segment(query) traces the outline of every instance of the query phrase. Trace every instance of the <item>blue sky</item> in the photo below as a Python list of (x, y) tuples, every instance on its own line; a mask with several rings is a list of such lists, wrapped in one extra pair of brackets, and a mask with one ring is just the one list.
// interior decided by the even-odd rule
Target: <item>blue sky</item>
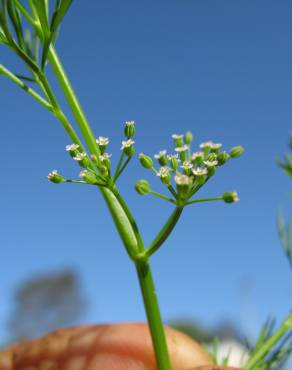
[[(63, 25), (57, 47), (67, 71), (76, 89), (96, 135), (110, 136), (113, 161), (118, 159), (124, 121), (135, 119), (137, 127), (136, 149), (152, 155), (161, 149), (171, 150), (171, 134), (191, 130), (195, 137), (194, 146), (209, 139), (223, 143), (226, 149), (241, 143), (247, 151), (243, 157), (226, 165), (202, 191), (202, 196), (220, 195), (227, 190), (237, 189), (241, 200), (236, 206), (220, 203), (200, 204), (187, 209), (175, 231), (164, 246), (153, 258), (153, 270), (165, 322), (180, 318), (196, 318), (208, 327), (225, 318), (233, 320), (249, 335), (254, 335), (267, 316), (273, 315), (280, 321), (290, 309), (292, 288), (291, 272), (280, 248), (275, 225), (277, 209), (282, 206), (287, 216), (292, 213), (292, 208), (288, 197), (291, 192), (291, 182), (275, 164), (275, 158), (285, 153), (291, 125), (292, 76), (291, 19), (292, 5), (290, 1), (202, 1), (194, 0), (137, 2), (130, 0), (121, 2), (108, 0), (74, 3)], [(134, 270), (123, 249), (101, 197), (94, 188), (71, 185), (54, 186), (47, 181), (46, 174), (56, 168), (69, 177), (77, 176), (79, 170), (63, 149), (69, 141), (59, 124), (48, 112), (2, 77), (0, 81), (1, 103), (2, 172), (0, 186), (0, 234), (1, 256), (0, 303), (0, 341), (8, 335), (5, 325), (12, 308), (14, 289), (24, 280), (40, 273), (60, 270), (65, 267), (75, 268), (79, 273), (90, 304), (85, 322), (133, 321), (144, 320), (144, 312)], [(135, 159), (120, 182), (120, 189), (132, 208), (146, 241), (150, 243), (173, 207), (157, 199), (139, 197), (132, 187), (139, 178), (149, 178), (154, 188), (162, 190), (158, 180), (148, 174)], [(17, 70), (22, 66), (2, 46), (0, 57), (3, 64)], [(60, 102), (64, 101), (59, 91)]]

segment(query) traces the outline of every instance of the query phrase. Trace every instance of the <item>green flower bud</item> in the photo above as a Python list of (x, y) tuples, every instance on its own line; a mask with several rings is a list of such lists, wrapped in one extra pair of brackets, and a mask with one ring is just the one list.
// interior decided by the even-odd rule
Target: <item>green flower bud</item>
[(184, 135), (173, 134), (172, 137), (174, 141), (174, 146), (177, 147), (175, 148), (180, 147), (184, 145)]
[(136, 130), (135, 126), (135, 122), (133, 121), (126, 121), (124, 131), (125, 136), (129, 139), (132, 138), (135, 134)]
[(198, 166), (202, 166), (204, 161), (204, 154), (201, 150), (200, 152), (196, 152), (192, 154), (191, 159), (191, 161), (193, 164), (197, 164)]
[(187, 153), (188, 149), (189, 149), (187, 145), (186, 144), (180, 147), (176, 147), (175, 150), (178, 153), (181, 160), (183, 162), (187, 160)]
[(96, 138), (96, 143), (97, 143), (101, 154), (103, 154), (106, 150), (106, 148), (109, 143), (109, 138), (100, 136), (97, 140)]
[(230, 155), (232, 158), (236, 158), (242, 155), (244, 151), (244, 148), (241, 146), (237, 146), (233, 147), (230, 151)]
[(79, 152), (79, 145), (77, 144), (71, 144), (66, 146), (66, 150), (70, 155), (73, 159)]
[(129, 139), (125, 141), (122, 141), (122, 145), (121, 149), (128, 157), (132, 157), (134, 155), (135, 151), (134, 147), (133, 146), (135, 142), (131, 139)]
[(151, 191), (150, 185), (149, 184), (147, 180), (141, 179), (136, 183), (135, 188), (138, 193), (138, 194), (143, 195), (149, 194)]
[(74, 161), (75, 159), (81, 167), (86, 168), (89, 166), (90, 162), (90, 161), (86, 153), (84, 152), (80, 153), (77, 153), (75, 157), (73, 157)]
[(238, 202), (239, 200), (239, 199), (238, 195), (236, 191), (232, 192), (225, 192), (222, 197), (225, 202), (228, 203)]
[(166, 154), (167, 153), (166, 150), (163, 150), (161, 151), (157, 154), (154, 155), (154, 158), (158, 160), (159, 164), (162, 166), (166, 166), (168, 164), (168, 160)]
[(97, 178), (95, 174), (89, 171), (85, 170), (84, 170), (82, 171), (81, 171), (79, 175), (86, 183), (91, 184), (96, 184), (98, 183)]
[(220, 152), (217, 156), (218, 165), (221, 166), (225, 164), (230, 158), (230, 156), (227, 152), (223, 151), (225, 152)]
[(217, 155), (214, 153), (210, 153), (207, 157), (207, 161), (208, 161), (212, 162), (217, 161)]
[(100, 165), (105, 167), (109, 170), (111, 167), (111, 161), (110, 159), (111, 155), (107, 153), (105, 153), (99, 156)]
[(193, 140), (193, 135), (190, 131), (186, 133), (184, 137), (184, 140), (185, 144), (190, 145)]
[(139, 156), (139, 160), (141, 164), (144, 168), (150, 169), (153, 168), (153, 162), (150, 156), (145, 155), (144, 153), (140, 153)]
[(178, 156), (177, 154), (175, 155), (168, 155), (167, 157), (170, 163), (170, 165), (174, 172), (175, 172), (179, 169), (178, 168), (179, 159), (178, 161)]
[(47, 177), (50, 182), (51, 180), (51, 182), (56, 184), (64, 182), (66, 182), (65, 178), (61, 175), (59, 174), (57, 170), (53, 170), (55, 171), (50, 172)]

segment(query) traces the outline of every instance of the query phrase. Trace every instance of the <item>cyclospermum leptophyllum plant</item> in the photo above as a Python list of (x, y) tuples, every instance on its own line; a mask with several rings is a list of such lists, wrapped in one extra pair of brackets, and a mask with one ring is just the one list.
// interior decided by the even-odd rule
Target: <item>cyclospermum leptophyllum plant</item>
[[(58, 0), (54, 1), (44, 0), (0, 0), (0, 42), (24, 62), (27, 72), (15, 73), (0, 64), (0, 74), (8, 78), (51, 112), (62, 124), (72, 143), (65, 147), (71, 156), (82, 168), (79, 180), (67, 180), (55, 170), (49, 174), (49, 179), (55, 183), (74, 182), (96, 186), (100, 190), (112, 216), (115, 225), (127, 252), (136, 267), (154, 348), (158, 370), (167, 370), (171, 369), (162, 322), (149, 262), (150, 257), (165, 241), (173, 229), (185, 207), (193, 203), (211, 200), (223, 200), (228, 203), (238, 200), (237, 194), (233, 192), (226, 193), (219, 197), (206, 199), (192, 199), (198, 190), (214, 175), (217, 168), (222, 165), (231, 157), (236, 157), (242, 153), (242, 147), (235, 147), (228, 153), (220, 152), (220, 144), (208, 142), (203, 145), (200, 152), (192, 154), (190, 146), (192, 138), (190, 132), (184, 136), (174, 135), (175, 147), (175, 154), (168, 157), (163, 151), (156, 156), (162, 168), (156, 170), (150, 157), (140, 154), (141, 165), (150, 169), (160, 178), (170, 193), (171, 197), (166, 196), (152, 191), (149, 184), (144, 180), (138, 182), (135, 187), (140, 194), (150, 193), (165, 199), (173, 204), (175, 208), (167, 222), (149, 247), (145, 247), (138, 227), (126, 203), (119, 192), (116, 182), (134, 155), (134, 140), (135, 126), (133, 122), (127, 122), (125, 128), (125, 139), (122, 144), (121, 157), (113, 171), (110, 156), (106, 151), (109, 140), (104, 137), (95, 138), (88, 121), (55, 49), (55, 44), (61, 23), (73, 0)], [(59, 103), (52, 88), (46, 72), (48, 64), (52, 68), (72, 112), (81, 135), (78, 135)]]

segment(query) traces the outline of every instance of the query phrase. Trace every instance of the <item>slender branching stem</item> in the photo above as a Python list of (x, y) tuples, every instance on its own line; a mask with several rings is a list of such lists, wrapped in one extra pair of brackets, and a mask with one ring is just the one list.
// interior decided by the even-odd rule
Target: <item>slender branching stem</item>
[(115, 182), (118, 177), (119, 172), (123, 162), (125, 155), (124, 151), (123, 150), (120, 156), (120, 158), (115, 171), (113, 178), (113, 182), (115, 183)]
[(183, 207), (177, 206), (165, 224), (152, 243), (149, 247), (145, 252), (148, 257), (149, 257), (159, 249), (159, 248), (165, 241), (171, 233), (178, 221), (182, 213), (183, 209)]
[(220, 197), (216, 197), (204, 198), (192, 200), (187, 202), (186, 205), (190, 205), (190, 204), (203, 202), (214, 201), (218, 201), (223, 200), (223, 198), (221, 195)]
[(122, 166), (117, 174), (116, 178), (115, 176), (115, 181), (119, 178), (129, 163), (132, 157), (128, 157), (124, 164)]
[(178, 204), (175, 202), (177, 201), (166, 196), (164, 196), (164, 195), (154, 191), (150, 191), (149, 195), (150, 194), (151, 194), (155, 196), (165, 200), (172, 203), (173, 204)]
[(40, 95), (33, 89), (28, 86), (19, 78), (9, 70), (2, 65), (0, 65), (0, 75), (2, 74), (8, 78), (14, 83), (31, 96), (40, 103), (47, 109), (51, 111), (52, 111), (52, 105), (45, 99)]

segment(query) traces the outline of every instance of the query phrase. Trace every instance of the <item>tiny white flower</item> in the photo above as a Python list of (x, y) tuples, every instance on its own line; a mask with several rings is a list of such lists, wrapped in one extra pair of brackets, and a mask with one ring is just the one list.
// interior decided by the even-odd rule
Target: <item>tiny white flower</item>
[(208, 142), (204, 142), (200, 144), (200, 148), (203, 148), (201, 149), (206, 148), (212, 148), (214, 144), (212, 141), (206, 141)]
[(122, 145), (121, 150), (126, 149), (124, 148), (129, 148), (136, 142), (131, 139), (129, 139), (125, 141), (122, 141)]
[(188, 145), (184, 145), (180, 147), (176, 147), (175, 150), (177, 152), (183, 152), (188, 150)]
[(172, 138), (176, 140), (179, 139), (181, 139), (185, 136), (181, 134), (174, 134), (173, 133)]
[(195, 176), (202, 176), (207, 175), (208, 171), (206, 168), (201, 168), (197, 167), (199, 168), (193, 168), (192, 171)]
[(49, 179), (53, 178), (51, 177), (59, 176), (59, 174), (57, 170), (54, 170), (50, 172), (47, 177)]
[(79, 173), (79, 177), (84, 178), (88, 172), (87, 170), (83, 170)]
[(169, 175), (170, 171), (170, 168), (169, 168), (165, 166), (161, 167), (159, 171), (158, 171), (156, 175), (161, 178), (165, 178)]
[(109, 159), (112, 155), (107, 153), (105, 153), (99, 156), (99, 160), (102, 162)]
[(127, 121), (126, 120), (125, 125), (129, 127), (130, 126), (134, 126), (135, 124), (135, 122), (133, 121)]
[(79, 145), (77, 144), (71, 144), (66, 146), (66, 151), (70, 151), (68, 152), (72, 151), (76, 151), (79, 147)]
[(163, 150), (159, 151), (159, 153), (154, 155), (155, 160), (156, 159), (159, 159), (166, 155), (167, 151), (166, 150)]
[(213, 149), (220, 149), (222, 146), (222, 144), (220, 143), (213, 143), (211, 147)]
[(182, 168), (186, 170), (188, 169), (192, 169), (193, 165), (190, 161), (184, 161), (181, 167)]
[(240, 200), (237, 192), (235, 191), (232, 192), (233, 200), (235, 202), (239, 202), (239, 200)]
[(177, 185), (190, 185), (192, 184), (192, 180), (189, 176), (179, 173), (175, 175), (174, 179)]
[(80, 153), (79, 153), (74, 157), (72, 158), (77, 161), (81, 161), (87, 157), (87, 154), (84, 152)]
[(208, 161), (204, 161), (204, 164), (208, 167), (213, 167), (217, 165), (218, 163), (218, 161), (216, 160), (212, 160), (214, 161), (206, 160)]
[(199, 152), (194, 152), (192, 155), (191, 159), (194, 160), (196, 160), (198, 158), (202, 158), (204, 157), (204, 153), (201, 151), (197, 151)]
[(96, 139), (96, 143), (101, 146), (105, 146), (109, 144), (109, 138), (100, 136), (98, 137), (100, 138)]
[(170, 160), (170, 161), (174, 159), (177, 159), (179, 161), (181, 160), (179, 159), (178, 158), (178, 154), (169, 154), (171, 155), (167, 155), (168, 160)]

